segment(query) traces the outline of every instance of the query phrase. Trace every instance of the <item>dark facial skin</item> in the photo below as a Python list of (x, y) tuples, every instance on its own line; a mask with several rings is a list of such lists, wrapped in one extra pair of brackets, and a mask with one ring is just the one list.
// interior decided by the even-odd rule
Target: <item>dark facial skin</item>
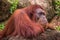
[(43, 10), (39, 8), (37, 9), (36, 9), (35, 13), (37, 14), (35, 16), (38, 18), (36, 19), (40, 21), (39, 22), (43, 25), (47, 24), (48, 23), (45, 12), (43, 11), (45, 10)]

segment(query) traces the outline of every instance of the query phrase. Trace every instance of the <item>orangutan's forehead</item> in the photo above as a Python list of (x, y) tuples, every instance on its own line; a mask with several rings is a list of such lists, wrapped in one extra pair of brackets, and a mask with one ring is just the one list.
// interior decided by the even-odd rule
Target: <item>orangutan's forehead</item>
[(36, 9), (36, 11), (37, 13), (44, 12), (44, 10), (40, 8)]

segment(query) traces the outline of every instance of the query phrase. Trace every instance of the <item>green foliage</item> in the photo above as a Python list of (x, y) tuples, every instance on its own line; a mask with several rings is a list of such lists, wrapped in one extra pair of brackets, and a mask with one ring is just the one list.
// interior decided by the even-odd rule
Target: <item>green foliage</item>
[(60, 31), (60, 26), (56, 26), (56, 29)]
[(4, 28), (4, 23), (1, 23), (0, 26), (0, 30), (3, 30)]
[(60, 16), (60, 1), (58, 0), (56, 0), (55, 3), (55, 9), (58, 16)]
[(13, 13), (16, 8), (17, 8), (18, 0), (8, 0), (9, 3), (11, 3), (10, 12), (11, 13)]

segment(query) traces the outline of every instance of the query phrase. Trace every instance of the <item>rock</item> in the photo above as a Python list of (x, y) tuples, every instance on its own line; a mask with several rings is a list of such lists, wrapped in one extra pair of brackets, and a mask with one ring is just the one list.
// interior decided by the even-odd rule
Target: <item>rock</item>
[(7, 2), (7, 0), (0, 0), (0, 22), (6, 19), (6, 17), (7, 19), (9, 15), (10, 16), (9, 10), (10, 8), (10, 3)]
[(40, 34), (36, 37), (31, 38), (29, 39), (30, 38), (25, 38), (21, 37), (18, 35), (14, 37), (15, 36), (5, 38), (7, 37), (4, 38), (6, 39), (2, 38), (5, 40), (60, 40), (60, 32), (56, 30), (52, 30), (48, 29), (46, 30), (45, 31), (45, 32)]

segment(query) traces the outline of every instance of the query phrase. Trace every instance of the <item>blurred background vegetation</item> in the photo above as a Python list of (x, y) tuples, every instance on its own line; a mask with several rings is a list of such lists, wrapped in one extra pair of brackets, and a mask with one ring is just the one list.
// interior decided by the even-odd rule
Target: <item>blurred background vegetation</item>
[[(52, 3), (54, 4), (55, 12), (57, 15), (59, 19), (60, 16), (60, 0), (56, 0)], [(60, 30), (60, 26), (57, 26), (56, 29), (59, 30)]]
[(11, 4), (10, 9), (10, 10), (11, 15), (14, 11), (15, 10), (16, 10), (18, 4), (18, 0), (9, 0), (7, 1)]
[(60, 0), (58, 0), (54, 2), (56, 14), (59, 16), (60, 16)]

